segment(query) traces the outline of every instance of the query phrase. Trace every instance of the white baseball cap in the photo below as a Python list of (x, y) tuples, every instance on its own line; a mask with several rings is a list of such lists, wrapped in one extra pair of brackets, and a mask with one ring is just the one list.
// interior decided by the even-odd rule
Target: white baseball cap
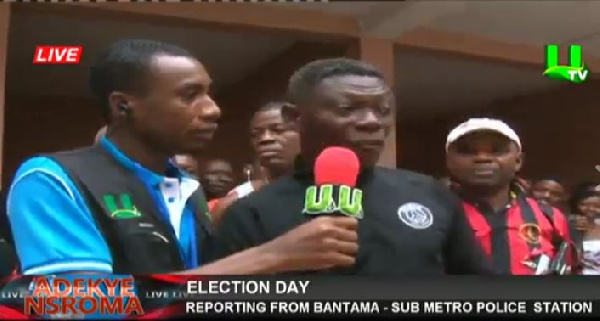
[(446, 144), (446, 149), (447, 151), (449, 146), (460, 138), (468, 134), (479, 131), (489, 131), (498, 133), (508, 138), (516, 144), (521, 151), (522, 149), (521, 141), (519, 137), (513, 129), (504, 122), (500, 120), (487, 118), (472, 118), (460, 124), (452, 130), (450, 132), (447, 137)]

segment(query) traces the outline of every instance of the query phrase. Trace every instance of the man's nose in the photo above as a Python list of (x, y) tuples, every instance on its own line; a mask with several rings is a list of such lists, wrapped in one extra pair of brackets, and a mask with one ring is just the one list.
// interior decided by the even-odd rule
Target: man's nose
[(275, 138), (273, 134), (270, 130), (266, 130), (262, 132), (259, 138), (258, 143), (262, 145), (263, 144), (269, 144), (275, 141)]
[(357, 124), (357, 128), (360, 129), (370, 131), (372, 132), (380, 130), (383, 128), (383, 124), (382, 117), (378, 115), (375, 111), (371, 109), (367, 109), (361, 116)]
[(221, 115), (221, 111), (219, 107), (216, 103), (211, 97), (207, 95), (201, 105), (201, 108), (200, 117), (208, 121), (216, 122), (220, 119)]
[(486, 150), (476, 150), (474, 153), (474, 158), (476, 162), (488, 162), (492, 160), (494, 158), (493, 157), (492, 153)]

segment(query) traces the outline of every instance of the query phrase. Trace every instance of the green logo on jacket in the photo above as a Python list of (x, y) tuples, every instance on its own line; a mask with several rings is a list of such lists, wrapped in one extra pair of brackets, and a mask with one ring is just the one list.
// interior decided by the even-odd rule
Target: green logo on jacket
[(118, 205), (114, 195), (104, 195), (103, 200), (105, 205), (110, 212), (111, 218), (116, 219), (131, 219), (141, 217), (141, 214), (133, 204), (130, 195), (126, 194), (119, 194), (119, 203)]
[(339, 186), (339, 192), (335, 193), (333, 185), (326, 185), (316, 186), (314, 185), (307, 188), (305, 194), (305, 199), (303, 213), (306, 214), (313, 215), (333, 213), (338, 213), (360, 219), (362, 219), (364, 214), (363, 212), (362, 201), (363, 195), (361, 190), (353, 187), (343, 185)]

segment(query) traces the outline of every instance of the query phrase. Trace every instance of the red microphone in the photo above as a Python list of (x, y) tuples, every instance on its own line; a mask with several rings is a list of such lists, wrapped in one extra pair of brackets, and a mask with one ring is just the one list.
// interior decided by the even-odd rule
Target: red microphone
[(360, 167), (360, 163), (356, 154), (347, 148), (334, 146), (324, 149), (317, 158), (314, 165), (315, 185), (308, 187), (306, 191), (304, 207), (303, 213), (311, 215), (336, 214), (354, 217), (359, 219), (363, 217), (362, 198), (362, 190), (355, 188)]
[(344, 185), (352, 187), (355, 186), (360, 167), (359, 159), (355, 153), (349, 149), (335, 146), (324, 149), (316, 159), (314, 167), (315, 184), (320, 185), (332, 184), (335, 185)]

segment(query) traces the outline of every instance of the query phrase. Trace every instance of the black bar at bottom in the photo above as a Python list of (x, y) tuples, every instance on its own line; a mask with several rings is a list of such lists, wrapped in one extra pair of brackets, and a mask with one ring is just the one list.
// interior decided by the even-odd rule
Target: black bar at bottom
[(264, 316), (272, 315), (281, 316), (361, 316), (370, 315), (374, 316), (419, 317), (446, 316), (489, 316), (516, 317), (520, 316), (535, 317), (559, 316), (564, 317), (600, 316), (600, 300), (553, 301), (543, 300), (459, 300), (455, 301), (441, 300), (403, 300), (399, 301), (387, 300), (368, 301), (298, 300), (286, 300), (278, 301), (274, 300), (230, 301), (224, 300), (220, 301), (209, 300), (205, 301), (185, 301), (185, 315), (207, 315), (212, 316), (227, 315)]

